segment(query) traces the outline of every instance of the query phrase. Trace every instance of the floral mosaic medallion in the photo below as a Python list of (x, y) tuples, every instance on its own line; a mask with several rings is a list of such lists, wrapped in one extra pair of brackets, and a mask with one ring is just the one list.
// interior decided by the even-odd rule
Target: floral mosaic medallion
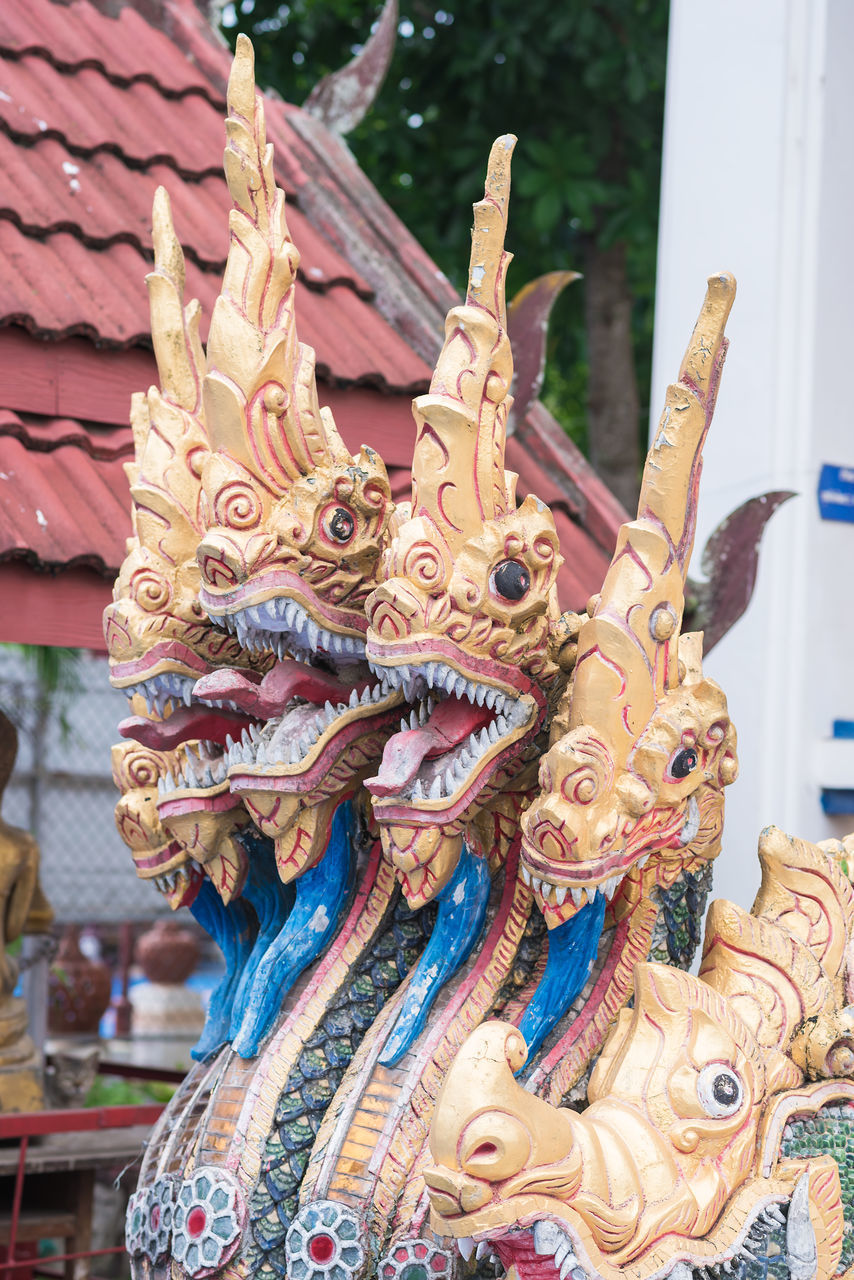
[(330, 1201), (318, 1201), (302, 1208), (289, 1229), (286, 1239), (287, 1263), (289, 1280), (348, 1280), (362, 1264), (365, 1255), (359, 1241), (360, 1227), (357, 1215), (347, 1206)]
[(171, 1236), (173, 1215), (174, 1185), (172, 1179), (163, 1177), (157, 1179), (148, 1192), (147, 1216), (148, 1220), (147, 1237), (144, 1250), (152, 1262), (167, 1252)]
[(139, 1255), (146, 1251), (144, 1247), (148, 1232), (147, 1227), (147, 1211), (148, 1189), (144, 1188), (134, 1192), (130, 1197), (126, 1213), (126, 1247), (129, 1254), (134, 1255)]
[(242, 1196), (233, 1178), (222, 1170), (202, 1167), (181, 1185), (174, 1204), (172, 1254), (176, 1262), (192, 1277), (204, 1276), (224, 1264), (236, 1250), (245, 1216), (245, 1207)]
[(447, 1254), (433, 1243), (420, 1239), (400, 1241), (379, 1263), (377, 1273), (379, 1280), (448, 1280), (452, 1273), (451, 1260)]

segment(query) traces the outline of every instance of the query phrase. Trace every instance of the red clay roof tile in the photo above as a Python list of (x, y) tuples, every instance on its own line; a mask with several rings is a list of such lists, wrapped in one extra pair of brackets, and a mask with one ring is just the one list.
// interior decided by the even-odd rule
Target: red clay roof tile
[[(150, 267), (138, 249), (128, 243), (114, 243), (97, 253), (97, 270), (93, 270), (92, 248), (73, 234), (64, 231), (41, 237), (26, 236), (10, 221), (0, 218), (0, 256), (7, 268), (0, 275), (0, 324), (16, 323), (35, 334), (63, 337), (81, 334), (110, 347), (148, 343), (150, 323), (144, 277)], [(301, 340), (316, 349), (319, 373), (332, 381), (372, 384), (409, 392), (425, 388), (431, 371), (401, 338), (347, 286), (337, 285), (320, 294), (298, 283), (297, 321)], [(202, 306), (204, 336), (219, 289), (219, 277), (187, 263), (187, 297), (197, 297)]]
[[(82, 625), (63, 630), (63, 640), (90, 644), (131, 524), (123, 461), (133, 454), (126, 412), (130, 391), (142, 388), (154, 377), (144, 276), (151, 262), (150, 211), (154, 190), (160, 182), (170, 191), (177, 230), (187, 253), (187, 295), (199, 297), (208, 322), (227, 249), (227, 193), (222, 175), (224, 85), (230, 58), (206, 28), (193, 0), (160, 0), (173, 40), (127, 5), (114, 20), (86, 1), (5, 0), (0, 28), (0, 167), (6, 176), (0, 199), (0, 468), (0, 571), (14, 593), (25, 589), (16, 561), (61, 570)], [(304, 112), (268, 97), (266, 130), (275, 147), (277, 178), (288, 194), (288, 225), (302, 255), (297, 311), (300, 339), (316, 348), (321, 399), (330, 405), (349, 448), (372, 443), (386, 459), (396, 499), (407, 499), (413, 425), (408, 397), (425, 385), (441, 339), (444, 312), (456, 299), (448, 282), (380, 198), (343, 142)], [(507, 463), (520, 473), (520, 493), (534, 492), (553, 507), (566, 560), (558, 581), (563, 604), (580, 605), (601, 582), (621, 510), (539, 404), (508, 443)], [(51, 617), (50, 609), (32, 609), (32, 592), (55, 590), (56, 579), (43, 575), (26, 584), (29, 617)]]
[(222, 106), (222, 97), (213, 90), (209, 80), (193, 65), (164, 33), (153, 27), (132, 8), (125, 8), (117, 19), (109, 19), (88, 3), (76, 2), (66, 6), (54, 4), (49, 0), (4, 0), (2, 44), (5, 51), (20, 55), (38, 50), (60, 68), (69, 69), (87, 65), (99, 66), (112, 78), (125, 82), (141, 79), (156, 83), (165, 94), (181, 94), (191, 91), (201, 92)]
[(48, 566), (89, 565), (103, 572), (112, 569), (124, 555), (124, 542), (130, 531), (130, 517), (122, 459), (97, 462), (73, 443), (47, 452), (30, 451), (18, 438), (0, 435), (0, 543), (4, 558), (24, 558)]

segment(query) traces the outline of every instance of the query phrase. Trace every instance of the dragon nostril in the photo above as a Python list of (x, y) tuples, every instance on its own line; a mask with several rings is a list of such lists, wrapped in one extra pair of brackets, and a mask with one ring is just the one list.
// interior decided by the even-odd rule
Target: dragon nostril
[(490, 1142), (483, 1142), (469, 1155), (469, 1160), (480, 1160), (493, 1158), (497, 1155), (498, 1150), (495, 1144)]

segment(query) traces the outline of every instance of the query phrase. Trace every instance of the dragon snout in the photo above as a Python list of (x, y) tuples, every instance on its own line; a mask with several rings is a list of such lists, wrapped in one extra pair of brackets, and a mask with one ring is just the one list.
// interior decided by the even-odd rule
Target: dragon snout
[(404, 639), (425, 627), (425, 615), (423, 605), (408, 588), (404, 580), (392, 579), (377, 586), (366, 599), (365, 610), (370, 630), (384, 641), (391, 642)]
[(432, 1166), (424, 1170), (424, 1178), (433, 1209), (444, 1218), (452, 1218), (476, 1211), (491, 1199), (492, 1186), (477, 1181), (464, 1174), (452, 1172), (444, 1168)]
[(242, 535), (238, 532), (225, 532), (220, 530), (208, 532), (197, 548), (197, 558), (204, 586), (215, 591), (226, 591), (247, 581), (252, 575), (268, 565), (275, 555), (277, 547), (276, 540), (265, 535), (253, 534)]

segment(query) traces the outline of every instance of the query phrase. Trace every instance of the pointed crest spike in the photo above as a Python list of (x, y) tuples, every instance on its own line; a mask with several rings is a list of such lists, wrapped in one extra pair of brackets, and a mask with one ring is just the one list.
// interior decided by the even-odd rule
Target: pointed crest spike
[(694, 540), (703, 447), (712, 418), (718, 383), (727, 345), (723, 330), (736, 292), (733, 276), (721, 272), (709, 279), (705, 300), (680, 370), (680, 381), (668, 387), (665, 408), (646, 461), (636, 520), (623, 526), (593, 617), (581, 627), (570, 711), (571, 726), (606, 719), (608, 729), (625, 759), (662, 695), (679, 684), (679, 646), (684, 604), (684, 584)]
[(415, 399), (416, 441), (413, 462), (413, 515), (429, 517), (455, 552), (486, 523), (507, 511), (507, 490), (504, 474), (506, 423), (513, 366), (506, 326), (505, 275), (511, 257), (504, 249), (514, 135), (498, 137), (491, 149), (483, 200), (475, 205), (466, 303), (451, 310), (446, 320), (445, 341), (434, 372), (429, 393)]
[(725, 996), (763, 1048), (785, 1050), (794, 1031), (800, 1024), (833, 1004), (832, 984), (809, 946), (771, 920), (749, 914), (735, 904), (717, 899), (709, 908), (700, 978)]
[(212, 447), (245, 465), (268, 491), (279, 494), (329, 455), (317, 394), (314, 351), (298, 342), (295, 318), (295, 286), (300, 257), (286, 224), (284, 192), (275, 184), (272, 147), (266, 140), (263, 99), (255, 91), (253, 47), (243, 34), (238, 39), (228, 87), (227, 145), (224, 156), (225, 173), (233, 204), (230, 220), (230, 246), (221, 292), (214, 308), (208, 345), (204, 398)]
[(200, 413), (204, 358), (198, 331), (200, 314), (199, 304), (194, 300), (185, 308), (183, 304), (185, 281), (184, 255), (174, 229), (168, 192), (160, 185), (155, 193), (152, 216), (152, 233), (155, 257), (155, 269), (146, 278), (149, 295), (151, 329), (162, 395), (194, 415)]

